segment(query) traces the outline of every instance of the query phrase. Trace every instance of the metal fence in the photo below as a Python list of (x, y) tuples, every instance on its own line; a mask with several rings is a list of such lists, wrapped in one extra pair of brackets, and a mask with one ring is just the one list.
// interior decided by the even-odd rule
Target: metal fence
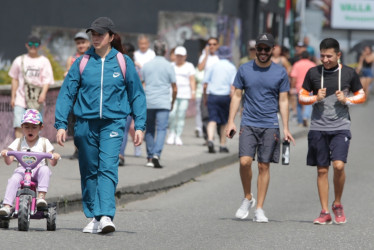
[[(10, 96), (10, 91), (1, 91), (0, 96), (0, 150), (5, 148), (15, 139), (14, 135), (13, 120), (13, 109), (10, 104), (11, 97)], [(55, 107), (56, 101), (60, 88), (53, 88), (48, 91), (46, 99), (46, 104), (44, 108), (44, 116), (43, 114), (44, 127), (40, 135), (48, 138), (52, 142), (56, 142), (56, 130), (53, 126), (55, 121), (55, 117), (54, 115), (55, 111)]]

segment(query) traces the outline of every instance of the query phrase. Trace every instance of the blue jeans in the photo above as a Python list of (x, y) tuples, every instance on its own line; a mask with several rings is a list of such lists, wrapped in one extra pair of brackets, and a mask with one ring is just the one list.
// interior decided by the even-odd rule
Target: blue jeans
[[(147, 153), (147, 159), (152, 158), (157, 155), (159, 158), (164, 145), (168, 123), (169, 115), (170, 111), (166, 109), (147, 109), (147, 122), (146, 129), (145, 138)], [(156, 136), (155, 134), (157, 128)]]

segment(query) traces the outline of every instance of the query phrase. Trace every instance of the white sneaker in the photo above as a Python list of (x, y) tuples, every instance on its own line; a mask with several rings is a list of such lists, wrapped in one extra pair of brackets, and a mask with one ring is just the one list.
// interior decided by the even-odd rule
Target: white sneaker
[(100, 220), (100, 223), (98, 232), (103, 234), (110, 233), (115, 231), (115, 226), (110, 217), (106, 216), (102, 216)]
[(40, 208), (47, 207), (48, 205), (45, 199), (41, 198), (37, 198), (36, 205), (39, 209)]
[(146, 166), (146, 167), (150, 167), (153, 168), (154, 166), (154, 164), (151, 159), (147, 161)]
[(7, 206), (3, 206), (0, 210), (0, 216), (9, 216), (11, 212), (11, 208)]
[(183, 145), (183, 143), (180, 137), (178, 135), (175, 140), (175, 144), (179, 146)]
[(252, 194), (251, 193), (252, 197), (251, 200), (249, 200), (246, 198), (244, 198), (241, 205), (235, 214), (236, 218), (243, 219), (247, 218), (248, 217), (250, 208), (253, 208), (255, 205), (255, 199), (254, 199)]
[(171, 145), (175, 144), (175, 138), (176, 140), (175, 136), (177, 136), (173, 133), (170, 133), (166, 142), (167, 144)]
[(266, 223), (268, 222), (268, 218), (265, 216), (264, 211), (264, 210), (260, 208), (255, 210), (255, 215), (253, 219), (253, 221), (262, 223)]
[(98, 233), (100, 222), (98, 221), (94, 218), (87, 224), (87, 226), (83, 228), (83, 233), (90, 233), (94, 234)]

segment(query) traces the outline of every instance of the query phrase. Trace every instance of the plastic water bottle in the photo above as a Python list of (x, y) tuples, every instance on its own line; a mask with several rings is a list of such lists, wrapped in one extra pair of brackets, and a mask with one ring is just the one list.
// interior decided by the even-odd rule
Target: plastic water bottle
[(289, 165), (290, 157), (290, 145), (289, 141), (285, 140), (282, 145), (282, 165)]

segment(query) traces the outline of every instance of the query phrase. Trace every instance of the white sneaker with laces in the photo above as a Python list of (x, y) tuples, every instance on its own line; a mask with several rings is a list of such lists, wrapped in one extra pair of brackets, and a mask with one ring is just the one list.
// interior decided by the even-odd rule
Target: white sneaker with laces
[(115, 231), (115, 226), (110, 217), (106, 216), (102, 216), (100, 220), (100, 223), (98, 232), (103, 234), (110, 233)]
[(266, 223), (268, 222), (268, 218), (265, 216), (264, 211), (264, 210), (260, 208), (255, 210), (255, 215), (253, 219), (253, 221), (262, 223)]
[(0, 210), (0, 216), (9, 216), (11, 212), (11, 208), (7, 206), (3, 206)]
[(83, 228), (83, 233), (90, 233), (94, 234), (98, 233), (100, 222), (98, 221), (94, 218), (87, 224), (87, 226)]
[(170, 133), (166, 142), (168, 145), (172, 145), (175, 144), (175, 136), (177, 136), (173, 133)]
[(254, 199), (252, 194), (251, 193), (252, 197), (251, 200), (249, 200), (246, 198), (244, 198), (241, 205), (235, 214), (236, 218), (243, 219), (247, 218), (247, 217), (249, 214), (249, 210), (255, 206), (255, 199)]
[(178, 135), (175, 140), (175, 144), (179, 146), (183, 145), (183, 143), (180, 137)]

